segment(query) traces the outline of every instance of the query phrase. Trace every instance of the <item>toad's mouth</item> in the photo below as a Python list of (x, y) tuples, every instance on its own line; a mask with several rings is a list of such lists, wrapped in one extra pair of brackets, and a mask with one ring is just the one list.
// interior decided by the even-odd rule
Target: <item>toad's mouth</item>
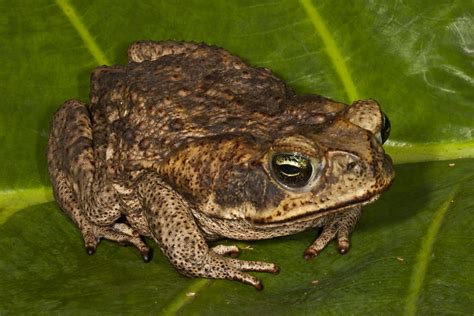
[(297, 214), (292, 216), (291, 215), (283, 216), (275, 216), (271, 215), (266, 217), (259, 218), (255, 218), (251, 220), (253, 224), (258, 225), (265, 225), (280, 224), (289, 222), (294, 223), (310, 221), (329, 215), (346, 211), (357, 207), (361, 207), (368, 204), (372, 203), (380, 197), (382, 192), (368, 197), (366, 196), (346, 202), (339, 203), (332, 206), (315, 211), (315, 205), (313, 204), (304, 205), (298, 208)]
[[(393, 182), (395, 174), (392, 165), (391, 158), (385, 154), (384, 164), (380, 170), (378, 180), (372, 187), (374, 189), (364, 192), (364, 186), (347, 193), (347, 195), (338, 195), (329, 199), (322, 200), (322, 198), (317, 201), (312, 197), (307, 195), (306, 197), (297, 196), (287, 199), (276, 208), (254, 212), (251, 216), (246, 217), (247, 220), (257, 226), (284, 225), (291, 223), (301, 223), (315, 220), (332, 214), (344, 212), (354, 208), (360, 208), (365, 205), (372, 203), (380, 197), (382, 193), (389, 189)], [(324, 170), (325, 179), (329, 178), (328, 173), (331, 169)], [(317, 190), (320, 194), (323, 191)]]

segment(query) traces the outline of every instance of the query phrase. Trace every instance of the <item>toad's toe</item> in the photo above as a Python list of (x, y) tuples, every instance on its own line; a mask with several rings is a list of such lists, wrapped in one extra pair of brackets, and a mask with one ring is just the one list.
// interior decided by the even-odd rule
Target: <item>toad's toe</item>
[(254, 271), (261, 272), (278, 273), (279, 269), (275, 264), (271, 263), (264, 262), (258, 261), (253, 261), (241, 260), (232, 258), (228, 258), (227, 257), (226, 262), (234, 268), (241, 271)]
[(229, 255), (230, 257), (235, 258), (239, 255), (240, 251), (238, 247), (234, 245), (229, 245), (231, 246), (225, 245), (218, 245), (210, 249), (212, 250), (212, 251), (220, 255)]

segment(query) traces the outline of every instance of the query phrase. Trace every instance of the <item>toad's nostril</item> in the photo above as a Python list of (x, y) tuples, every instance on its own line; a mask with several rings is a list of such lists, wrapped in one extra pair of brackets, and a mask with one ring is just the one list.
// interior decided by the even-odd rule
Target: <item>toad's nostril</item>
[(353, 162), (349, 162), (346, 167), (346, 171), (354, 174), (359, 175), (361, 174), (364, 167), (359, 161), (351, 161)]
[(348, 163), (348, 164), (346, 168), (347, 171), (349, 171), (353, 170), (356, 166), (357, 165), (356, 162), (352, 162)]

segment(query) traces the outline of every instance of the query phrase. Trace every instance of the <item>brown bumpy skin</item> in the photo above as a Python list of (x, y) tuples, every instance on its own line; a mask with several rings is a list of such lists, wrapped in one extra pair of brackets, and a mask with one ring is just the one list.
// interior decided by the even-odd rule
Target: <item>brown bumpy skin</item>
[[(96, 68), (92, 73), (90, 105), (74, 100), (66, 101), (54, 116), (48, 146), (49, 172), (55, 197), (61, 208), (77, 225), (82, 233), (87, 253), (93, 255), (100, 240), (105, 239), (136, 247), (145, 261), (151, 260), (151, 249), (144, 243), (144, 237), (153, 238), (177, 270), (186, 276), (236, 280), (262, 290), (262, 282), (245, 271), (278, 273), (278, 267), (272, 263), (234, 259), (239, 250), (236, 246), (219, 245), (209, 249), (207, 241), (222, 238), (253, 240), (289, 235), (308, 229), (322, 227), (322, 233), (305, 252), (305, 259), (314, 258), (332, 239), (337, 239), (339, 251), (345, 254), (349, 248), (349, 236), (361, 213), (361, 207), (377, 199), (390, 184), (394, 175), (390, 158), (384, 153), (381, 142), (387, 135), (384, 125), (385, 116), (375, 100), (356, 101), (351, 107), (318, 95), (298, 95), (269, 69), (252, 67), (236, 56), (218, 47), (195, 43), (146, 41), (132, 44), (128, 52), (130, 64)], [(280, 165), (274, 163), (275, 156), (290, 157)]]

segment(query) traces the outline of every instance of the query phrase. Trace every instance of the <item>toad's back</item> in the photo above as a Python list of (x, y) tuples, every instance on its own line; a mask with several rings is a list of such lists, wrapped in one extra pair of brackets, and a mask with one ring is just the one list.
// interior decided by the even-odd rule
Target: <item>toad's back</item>
[(130, 161), (145, 160), (159, 162), (177, 147), (198, 138), (238, 133), (244, 133), (262, 141), (273, 139), (276, 135), (287, 134), (304, 125), (321, 124), (346, 106), (318, 96), (308, 98), (295, 96), (294, 92), (267, 69), (250, 67), (238, 58), (219, 48), (205, 45), (192, 44), (189, 49), (179, 53), (166, 55), (152, 61), (147, 60), (125, 66), (103, 67), (96, 69), (92, 76), (91, 108), (96, 154), (104, 156), (99, 160)]

